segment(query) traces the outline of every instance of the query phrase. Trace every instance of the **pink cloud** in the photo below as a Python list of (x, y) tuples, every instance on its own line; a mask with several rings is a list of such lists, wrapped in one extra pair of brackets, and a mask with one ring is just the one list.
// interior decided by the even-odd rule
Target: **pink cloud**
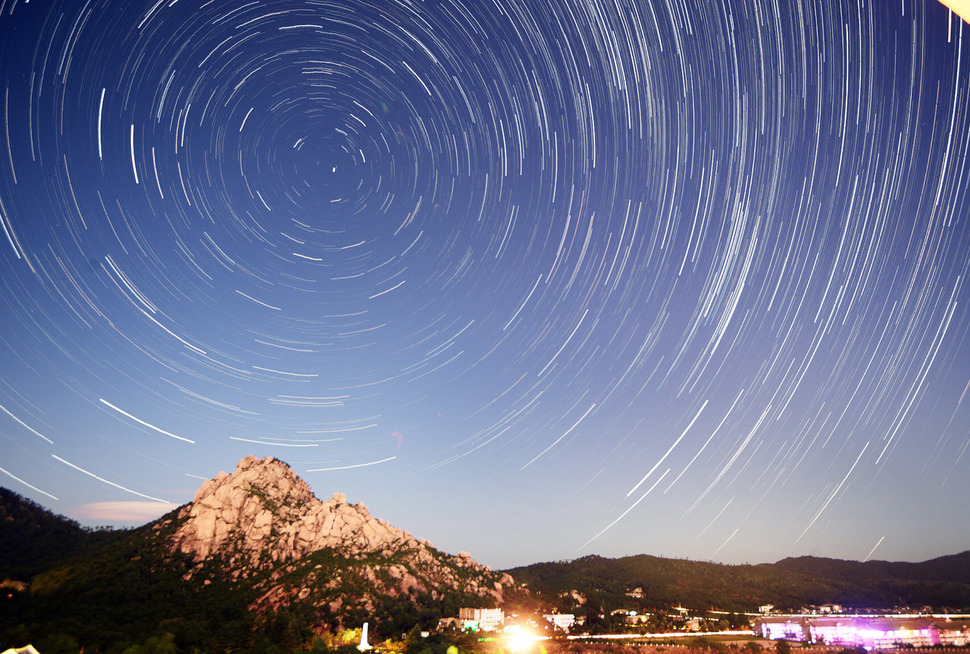
[(72, 511), (72, 517), (79, 520), (90, 521), (121, 522), (147, 522), (161, 516), (178, 507), (178, 504), (146, 501), (114, 501), (112, 502), (98, 502), (81, 505)]

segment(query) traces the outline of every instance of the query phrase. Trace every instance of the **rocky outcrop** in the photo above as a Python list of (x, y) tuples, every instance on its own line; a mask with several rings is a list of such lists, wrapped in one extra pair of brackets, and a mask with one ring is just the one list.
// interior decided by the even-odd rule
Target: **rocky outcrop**
[(178, 516), (184, 520), (173, 538), (178, 549), (199, 559), (204, 559), (215, 553), (232, 556), (237, 563), (246, 563), (258, 567), (268, 562), (289, 561), (326, 548), (339, 550), (346, 554), (410, 549), (421, 543), (407, 533), (371, 516), (365, 505), (348, 503), (344, 493), (335, 493), (330, 500), (323, 502), (315, 497), (307, 484), (284, 463), (276, 459), (249, 456), (242, 460), (231, 475), (221, 473), (201, 486), (192, 503), (183, 508)]
[[(330, 606), (332, 614), (355, 609), (371, 611), (376, 603), (393, 598), (418, 602), (418, 597), (439, 598), (450, 592), (474, 596), (501, 603), (504, 589), (514, 583), (509, 575), (500, 575), (473, 560), (466, 551), (452, 557), (439, 551), (429, 543), (372, 516), (364, 504), (350, 504), (341, 492), (326, 501), (320, 501), (290, 467), (277, 459), (249, 457), (241, 460), (232, 474), (221, 473), (202, 485), (192, 502), (181, 509), (172, 521), (176, 526), (172, 540), (174, 548), (192, 557), (198, 563), (186, 575), (186, 579), (213, 567), (232, 580), (256, 577), (254, 589), (260, 594), (251, 608), (262, 613), (300, 602)], [(328, 552), (327, 566), (322, 567), (313, 553)], [(342, 561), (336, 568), (330, 562), (334, 557)], [(217, 567), (200, 565), (215, 560)]]

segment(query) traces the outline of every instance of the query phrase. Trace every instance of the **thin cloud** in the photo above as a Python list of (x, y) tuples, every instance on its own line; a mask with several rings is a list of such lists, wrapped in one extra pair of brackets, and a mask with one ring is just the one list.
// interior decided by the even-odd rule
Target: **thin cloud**
[(111, 502), (98, 502), (81, 505), (72, 512), (76, 519), (88, 521), (123, 522), (146, 522), (153, 520), (178, 507), (178, 504), (163, 502), (133, 501), (113, 501)]

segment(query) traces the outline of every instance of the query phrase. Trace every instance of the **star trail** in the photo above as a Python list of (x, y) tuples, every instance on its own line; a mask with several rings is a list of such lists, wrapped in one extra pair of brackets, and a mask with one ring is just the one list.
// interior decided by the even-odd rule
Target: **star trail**
[(792, 555), (921, 560), (965, 550), (970, 542), (970, 284), (970, 26), (937, 1), (619, 0), (149, 0), (0, 0), (0, 73), (3, 131), (0, 135), (0, 483), (57, 511), (96, 525), (148, 518), (190, 500), (199, 483), (251, 453), (286, 460), (322, 498), (339, 490), (391, 523), (498, 567), (579, 556), (644, 553), (733, 563), (771, 561)]

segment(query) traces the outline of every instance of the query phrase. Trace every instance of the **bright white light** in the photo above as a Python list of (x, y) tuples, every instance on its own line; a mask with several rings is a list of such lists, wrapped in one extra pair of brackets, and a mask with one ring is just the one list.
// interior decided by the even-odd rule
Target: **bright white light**
[(519, 625), (511, 625), (505, 629), (508, 648), (511, 652), (523, 652), (527, 651), (533, 646), (536, 641), (541, 640), (541, 637)]

